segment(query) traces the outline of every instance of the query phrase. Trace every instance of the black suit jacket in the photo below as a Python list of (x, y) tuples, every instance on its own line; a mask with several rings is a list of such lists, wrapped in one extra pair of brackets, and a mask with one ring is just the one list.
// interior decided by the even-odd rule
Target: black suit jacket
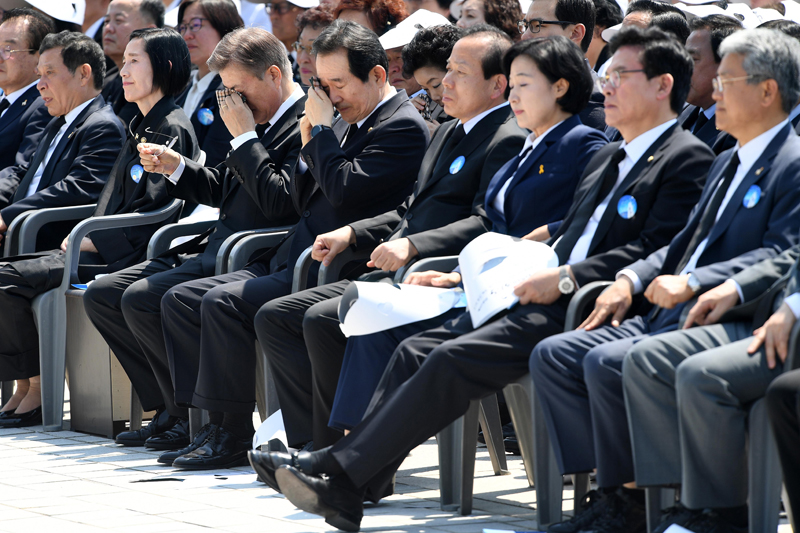
[(218, 220), (211, 229), (186, 243), (170, 250), (166, 254), (203, 252), (201, 258), (204, 275), (209, 276), (214, 274), (216, 254), (225, 239), (236, 232), (252, 229), (291, 225), (297, 222), (298, 216), (291, 199), (290, 183), (295, 170), (301, 147), (299, 122), (304, 113), (306, 97), (303, 97), (284, 113), (260, 140), (251, 140), (229, 153), (226, 161), (215, 167), (204, 167), (187, 159), (183, 173), (176, 186), (167, 180), (167, 187), (171, 195), (196, 203), (219, 207), (220, 213)]
[[(216, 95), (216, 91), (225, 88), (220, 76), (216, 75), (212, 80), (200, 100), (199, 104), (189, 117), (200, 147), (206, 154), (205, 166), (215, 167), (225, 161), (230, 145), (231, 135), (220, 116)], [(198, 110), (206, 109), (212, 112), (213, 120), (210, 124), (205, 125), (199, 121)], [(192, 85), (190, 83), (184, 92), (176, 98), (176, 104), (182, 107)]]
[[(123, 127), (103, 98), (99, 96), (82, 111), (64, 132), (45, 167), (36, 191), (33, 195), (19, 199), (0, 211), (5, 224), (10, 224), (19, 214), (32, 209), (85, 205), (96, 202), (105, 184), (126, 137)], [(5, 176), (15, 181), (17, 185), (27, 189), (29, 185), (21, 182), (28, 170), (28, 164), (14, 167)], [(23, 196), (27, 192), (16, 187)], [(39, 149), (47, 150), (49, 146), (40, 146)], [(58, 235), (48, 241), (58, 240)]]
[[(443, 149), (457, 126), (456, 120), (440, 127), (435, 134), (422, 162), (414, 191), (399, 207), (382, 215), (350, 224), (356, 234), (356, 247), (360, 249), (372, 249), (385, 240), (407, 237), (423, 257), (458, 254), (470, 240), (489, 230), (491, 223), (484, 208), (486, 190), (494, 174), (510, 159), (519, 153), (528, 134), (516, 124), (510, 106), (504, 106), (481, 119), (455, 147), (443, 154)], [(454, 175), (449, 169), (452, 161), (460, 155), (466, 158), (463, 167)]]
[(729, 134), (716, 128), (716, 113), (696, 132), (692, 131), (700, 112), (698, 107), (690, 104), (686, 106), (682, 112), (678, 117), (678, 123), (686, 130), (691, 132), (708, 146), (711, 147), (713, 152), (717, 155), (733, 147), (737, 141)]
[(578, 114), (583, 124), (603, 132), (607, 129), (605, 121), (604, 102), (604, 94), (595, 87), (593, 87), (593, 91), (586, 107)]
[[(28, 163), (39, 142), (43, 130), (52, 118), (46, 108), (37, 88), (33, 86), (22, 94), (7, 110), (0, 120), (0, 170), (16, 165), (23, 165)], [(4, 173), (0, 171), (0, 206), (6, 205), (12, 200), (15, 187), (3, 178)]]
[(107, 70), (101, 94), (104, 98), (112, 107), (115, 113), (126, 127), (138, 113), (138, 108), (136, 104), (128, 102), (125, 98), (118, 67), (114, 65)]
[[(586, 259), (570, 266), (579, 285), (598, 280), (613, 280), (617, 271), (665, 246), (684, 226), (691, 210), (698, 200), (713, 158), (713, 153), (705, 144), (676, 124), (668, 129), (645, 152), (616, 189), (601, 219), (590, 245)], [(601, 148), (587, 166), (576, 192), (572, 207), (556, 233), (547, 243), (552, 245), (564, 232), (574, 217), (582, 199), (601, 176), (611, 157), (622, 143), (616, 142)], [(636, 213), (631, 219), (625, 219), (617, 213), (617, 204), (623, 195), (633, 196), (638, 205)], [(598, 197), (597, 204), (604, 200)]]

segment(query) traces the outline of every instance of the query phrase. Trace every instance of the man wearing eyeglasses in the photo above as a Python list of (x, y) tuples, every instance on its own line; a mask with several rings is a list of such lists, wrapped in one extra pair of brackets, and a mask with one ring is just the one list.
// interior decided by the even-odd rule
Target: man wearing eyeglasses
[[(563, 35), (577, 44), (585, 54), (589, 48), (594, 31), (596, 10), (592, 0), (534, 0), (529, 8), (525, 19), (518, 21), (518, 29), (523, 40), (552, 35)], [(605, 117), (603, 109), (603, 93), (595, 88), (588, 104), (578, 116), (584, 124), (602, 131), (606, 128)], [(587, 67), (595, 79), (596, 74), (587, 61)]]
[[(723, 353), (692, 355), (750, 337), (752, 329), (750, 320), (677, 332), (678, 327), (715, 322), (725, 305), (710, 313), (724, 291), (726, 302), (748, 301), (729, 278), (742, 280), (738, 272), (797, 245), (800, 232), (800, 142), (787, 116), (800, 97), (800, 48), (797, 41), (777, 31), (742, 30), (725, 39), (720, 47), (722, 59), (713, 82), (717, 126), (739, 140), (736, 146), (716, 157), (703, 193), (684, 229), (666, 246), (616, 272), (616, 281), (597, 299), (594, 310), (579, 329), (540, 342), (531, 355), (530, 368), (562, 474), (597, 471), (598, 495), (582, 512), (553, 531), (644, 531), (643, 494), (632, 487), (683, 484), (682, 503), (694, 513), (678, 507), (669, 517), (692, 531), (746, 531), (746, 483), (743, 478), (745, 404), (761, 395), (777, 369), (755, 370), (765, 358), (764, 351), (753, 356), (745, 350), (753, 339), (730, 345)], [(616, 47), (605, 81), (607, 121), (627, 137), (633, 119), (623, 107), (645, 83), (658, 92), (666, 80), (647, 77), (655, 65), (640, 63), (631, 47)], [(697, 295), (701, 300), (682, 322), (682, 312)], [(634, 296), (643, 294), (645, 301), (634, 302)], [(714, 508), (716, 513), (702, 514), (704, 508)]]
[(319, 5), (319, 0), (284, 0), (282, 1), (266, 3), (266, 10), (270, 18), (272, 26), (271, 32), (284, 44), (292, 62), (292, 69), (295, 82), (300, 82), (299, 71), (299, 67), (297, 61), (297, 52), (294, 48), (294, 44), (298, 39), (299, 32), (295, 22), (298, 16), (306, 10)]

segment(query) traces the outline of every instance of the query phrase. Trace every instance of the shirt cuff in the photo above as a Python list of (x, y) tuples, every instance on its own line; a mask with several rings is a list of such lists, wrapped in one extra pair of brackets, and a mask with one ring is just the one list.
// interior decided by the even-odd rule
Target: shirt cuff
[(796, 292), (789, 296), (784, 299), (784, 303), (788, 305), (792, 311), (796, 319), (800, 319), (800, 292)]
[(247, 142), (252, 139), (258, 139), (258, 135), (255, 131), (251, 131), (242, 134), (231, 140), (230, 143), (234, 151)]
[(633, 270), (629, 269), (624, 269), (617, 273), (615, 279), (618, 279), (622, 276), (628, 277), (633, 283), (634, 289), (633, 295), (642, 293), (644, 290), (643, 285), (639, 277)]
[(182, 155), (180, 161), (180, 162), (176, 170), (172, 174), (167, 176), (167, 179), (175, 185), (177, 185), (180, 178), (181, 178), (182, 174), (186, 167), (186, 163)]
[(724, 282), (726, 283), (730, 283), (734, 285), (738, 294), (740, 303), (744, 303), (746, 301), (745, 300), (741, 286), (736, 281), (732, 279), (729, 279)]

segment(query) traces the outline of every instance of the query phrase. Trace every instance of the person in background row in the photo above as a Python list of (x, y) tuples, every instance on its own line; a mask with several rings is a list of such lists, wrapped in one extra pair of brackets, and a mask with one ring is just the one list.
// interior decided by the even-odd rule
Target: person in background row
[(300, 83), (305, 86), (310, 86), (310, 78), (316, 77), (315, 56), (312, 52), (313, 43), (323, 30), (333, 22), (334, 18), (331, 9), (328, 5), (322, 5), (307, 10), (297, 17), (296, 22), (298, 33), (298, 39), (292, 46), (297, 55), (296, 59), (300, 78)]
[(192, 64), (198, 68), (192, 72), (189, 85), (184, 93), (175, 102), (182, 107), (194, 126), (196, 136), (201, 148), (206, 154), (206, 166), (215, 167), (225, 159), (232, 136), (221, 119), (215, 91), (225, 89), (222, 81), (217, 73), (212, 73), (208, 67), (207, 62), (220, 40), (231, 31), (243, 26), (243, 22), (237, 11), (235, 4), (230, 0), (185, 0), (178, 9), (179, 24), (178, 29), (188, 47)]
[(137, 106), (125, 99), (121, 78), (119, 74), (123, 64), (123, 56), (130, 38), (130, 34), (136, 29), (163, 27), (164, 23), (164, 5), (158, 0), (112, 0), (108, 7), (104, 23), (102, 43), (105, 55), (114, 63), (113, 67), (107, 69), (102, 95), (106, 102), (110, 104), (121, 121), (127, 126), (139, 110)]
[(394, 28), (408, 16), (403, 0), (340, 0), (335, 5), (333, 13), (335, 19), (347, 20), (355, 22), (364, 26), (376, 33), (379, 37), (388, 31)]
[(301, 79), (299, 72), (298, 53), (293, 46), (297, 42), (300, 31), (296, 23), (299, 17), (303, 15), (306, 10), (320, 6), (319, 0), (283, 0), (278, 2), (268, 2), (265, 6), (271, 22), (271, 33), (283, 43), (290, 57), (294, 81), (299, 83)]
[(668, 12), (655, 15), (652, 19), (649, 26), (658, 28), (674, 36), (679, 43), (684, 44), (691, 31), (685, 15), (682, 13)]
[[(35, 150), (42, 131), (51, 118), (36, 87), (38, 77), (36, 69), (39, 58), (39, 48), (46, 35), (54, 32), (54, 26), (49, 18), (31, 9), (13, 9), (5, 11), (0, 28), (0, 87), (4, 95), (0, 102), (0, 171), (10, 166), (26, 164)], [(0, 206), (6, 205), (12, 200), (15, 189), (14, 185), (0, 179)]]
[(463, 29), (479, 23), (485, 23), (493, 26), (505, 32), (513, 40), (519, 40), (519, 33), (517, 29), (517, 22), (522, 18), (523, 14), (518, 0), (466, 0), (461, 7), (461, 14), (456, 24)]
[(450, 20), (450, 8), (451, 0), (404, 0), (409, 14), (412, 14), (418, 10), (422, 9), (439, 14)]
[(596, 15), (595, 26), (591, 43), (586, 53), (587, 60), (593, 69), (596, 70), (609, 59), (608, 49), (606, 41), (602, 37), (602, 32), (606, 29), (621, 23), (623, 19), (623, 14), (618, 3), (614, 0), (593, 0), (595, 7)]

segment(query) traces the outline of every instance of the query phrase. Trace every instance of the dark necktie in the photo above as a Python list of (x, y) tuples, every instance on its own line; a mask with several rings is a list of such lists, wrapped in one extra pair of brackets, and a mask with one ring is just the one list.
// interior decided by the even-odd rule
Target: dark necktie
[(257, 124), (255, 128), (255, 131), (257, 135), (258, 139), (261, 139), (265, 134), (271, 125), (268, 121), (267, 123), (263, 124)]
[(680, 124), (683, 128), (689, 131), (694, 131), (694, 126), (700, 113), (700, 107), (696, 107), (685, 120)]
[(739, 162), (738, 153), (734, 153), (723, 175), (723, 177), (703, 213), (696, 229), (675, 272), (677, 274), (681, 273), (689, 262), (697, 247), (709, 234), (716, 220), (717, 213), (739, 166)]
[(446, 142), (441, 154), (447, 154), (455, 148), (464, 138), (466, 134), (463, 124), (459, 124)]
[(569, 258), (575, 245), (583, 233), (587, 224), (598, 205), (612, 190), (619, 176), (619, 164), (626, 156), (625, 149), (621, 148), (616, 151), (603, 171), (603, 175), (586, 195), (571, 220), (564, 222), (569, 224), (554, 249), (559, 258), (560, 264), (565, 264)]
[(9, 107), (10, 107), (10, 103), (7, 98), (4, 98), (0, 103), (0, 115), (4, 111)]
[(692, 129), (692, 132), (695, 133), (699, 132), (702, 128), (709, 120), (709, 119), (704, 112), (700, 112), (696, 121)]
[(344, 142), (342, 146), (343, 148), (351, 144), (352, 141), (356, 135), (359, 128), (357, 124), (350, 124), (347, 131)]
[(21, 199), (26, 197), (27, 190), (37, 170), (43, 161), (51, 144), (57, 135), (61, 127), (65, 124), (65, 120), (64, 116), (60, 116), (51, 123), (48, 127), (48, 131), (42, 142), (38, 145), (33, 161), (21, 181), (14, 195), (14, 201)]

